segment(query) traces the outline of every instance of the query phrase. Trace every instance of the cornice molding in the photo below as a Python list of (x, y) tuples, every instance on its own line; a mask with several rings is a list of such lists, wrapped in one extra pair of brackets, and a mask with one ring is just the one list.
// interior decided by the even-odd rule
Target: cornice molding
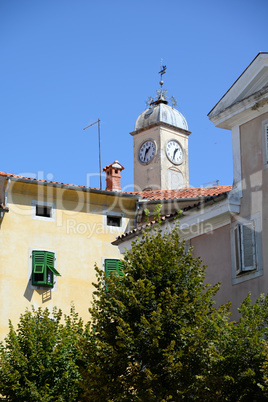
[(152, 128), (161, 126), (176, 132), (184, 134), (189, 136), (191, 133), (191, 131), (186, 130), (182, 128), (177, 127), (164, 122), (157, 122), (147, 126), (131, 132), (130, 131), (130, 135), (134, 136), (142, 132), (147, 131)]
[(238, 126), (247, 122), (257, 117), (261, 114), (268, 112), (268, 86), (259, 91), (242, 100), (235, 103), (229, 106), (218, 114), (209, 118), (215, 125), (217, 127), (231, 130), (234, 126)]
[(219, 114), (229, 106), (233, 105), (238, 101), (246, 98), (251, 95), (255, 92), (257, 92), (267, 84), (268, 52), (260, 52), (253, 60), (243, 72), (217, 103), (208, 114), (208, 116), (211, 120), (215, 115)]

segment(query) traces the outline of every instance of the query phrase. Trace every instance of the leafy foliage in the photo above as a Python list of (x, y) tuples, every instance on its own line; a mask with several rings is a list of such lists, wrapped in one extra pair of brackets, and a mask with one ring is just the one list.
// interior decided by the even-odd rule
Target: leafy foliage
[[(131, 252), (126, 252), (124, 260), (124, 278), (113, 277), (105, 278), (103, 272), (96, 267), (98, 281), (95, 285), (94, 303), (90, 311), (92, 317), (91, 326), (91, 337), (84, 346), (88, 365), (85, 373), (85, 394), (89, 401), (162, 401), (188, 399), (193, 399), (204, 394), (204, 388), (207, 388), (207, 400), (214, 400), (220, 391), (213, 384), (215, 378), (213, 370), (221, 358), (219, 348), (220, 344), (219, 335), (229, 336), (231, 329), (228, 319), (228, 305), (215, 309), (212, 300), (220, 285), (211, 287), (204, 284), (205, 269), (202, 265), (201, 260), (192, 256), (191, 250), (185, 253), (185, 243), (180, 241), (177, 226), (169, 233), (162, 233), (160, 223), (152, 233), (148, 231), (144, 233), (142, 239), (134, 242)], [(213, 397), (210, 399), (213, 387)]]
[(268, 324), (268, 297), (263, 295), (252, 305), (250, 296), (249, 294), (241, 305), (239, 309), (241, 316), (237, 324), (229, 327), (227, 342), (221, 339), (221, 360), (215, 369), (218, 373), (221, 380), (221, 393), (227, 400), (234, 401), (259, 401), (268, 400), (268, 393), (267, 382), (268, 368), (267, 363), (268, 359), (267, 346)]
[(54, 308), (52, 314), (46, 309), (42, 309), (27, 311), (21, 315), (17, 331), (10, 322), (8, 335), (0, 347), (0, 394), (5, 397), (4, 401), (40, 401), (44, 402), (53, 401), (76, 401), (79, 394), (81, 377), (77, 364), (80, 354), (78, 347), (79, 340), (83, 333), (83, 324), (72, 306), (70, 316), (64, 316), (64, 325), (61, 321), (63, 312)]

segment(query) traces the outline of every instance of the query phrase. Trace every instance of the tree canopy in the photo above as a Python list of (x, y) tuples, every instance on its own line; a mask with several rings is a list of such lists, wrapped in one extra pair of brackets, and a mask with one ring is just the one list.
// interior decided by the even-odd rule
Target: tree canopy
[(16, 330), (10, 321), (9, 328), (9, 333), (0, 347), (0, 395), (5, 396), (4, 401), (14, 401), (27, 402), (38, 401), (42, 402), (55, 401), (77, 401), (81, 391), (80, 384), (82, 378), (77, 364), (80, 357), (80, 352), (78, 346), (83, 329), (83, 324), (72, 306), (70, 315), (64, 317), (64, 324), (62, 320), (62, 311), (54, 308), (52, 314), (46, 309), (28, 310), (21, 316)]
[(229, 304), (215, 308), (213, 299), (220, 285), (205, 285), (205, 268), (199, 258), (194, 258), (191, 250), (185, 252), (185, 244), (180, 239), (177, 225), (168, 233), (162, 233), (160, 224), (152, 231), (145, 231), (141, 239), (134, 242), (131, 251), (126, 252), (123, 263), (123, 276), (113, 275), (107, 278), (101, 269), (96, 268), (98, 280), (95, 286), (94, 302), (90, 309), (91, 317), (91, 336), (84, 346), (84, 354), (87, 358), (87, 368), (84, 374), (86, 379), (85, 396), (92, 401), (168, 401), (191, 400), (196, 399), (209, 401), (222, 400), (248, 400), (243, 398), (265, 397), (262, 386), (258, 381), (262, 381), (262, 372), (266, 354), (263, 342), (266, 331), (266, 325), (263, 321), (263, 306), (267, 312), (266, 299), (252, 307), (248, 298), (241, 307), (242, 317), (237, 325), (230, 321)]

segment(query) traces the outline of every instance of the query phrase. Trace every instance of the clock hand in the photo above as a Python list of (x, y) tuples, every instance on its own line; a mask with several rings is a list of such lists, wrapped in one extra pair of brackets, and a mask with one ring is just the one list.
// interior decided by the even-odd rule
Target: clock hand
[(174, 161), (175, 157), (175, 156), (178, 150), (178, 148), (177, 147), (174, 151), (172, 160), (173, 159)]
[(149, 145), (148, 149), (147, 147), (144, 155), (144, 160), (146, 158), (147, 154), (149, 151), (151, 147)]

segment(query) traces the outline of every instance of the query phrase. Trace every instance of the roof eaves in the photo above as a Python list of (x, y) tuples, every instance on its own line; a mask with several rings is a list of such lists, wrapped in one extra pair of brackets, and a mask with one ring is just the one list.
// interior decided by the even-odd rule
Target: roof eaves
[(178, 127), (172, 125), (168, 123), (160, 121), (161, 122), (156, 122), (149, 125), (145, 127), (140, 128), (129, 133), (133, 136), (147, 130), (158, 126), (162, 126), (173, 129), (173, 130), (184, 133), (184, 134), (189, 135), (191, 134), (191, 131)]
[[(228, 197), (228, 192), (227, 192), (216, 195), (207, 197), (197, 204), (191, 205), (193, 206), (188, 206), (183, 208), (181, 214), (181, 211), (177, 212), (161, 217), (161, 224), (172, 221), (180, 216), (182, 218), (195, 210), (200, 208), (203, 206), (208, 206), (217, 202), (219, 202)], [(132, 231), (126, 232), (116, 238), (117, 239), (110, 244), (117, 245), (122, 244), (125, 240), (129, 240), (135, 237), (147, 228), (150, 231), (155, 225), (157, 221), (152, 221), (142, 225), (138, 228), (133, 229)]]
[(51, 187), (66, 188), (64, 189), (77, 190), (87, 192), (95, 193), (105, 195), (124, 197), (137, 200), (141, 199), (140, 195), (132, 194), (126, 192), (122, 192), (105, 190), (84, 186), (69, 184), (58, 182), (43, 180), (14, 175), (6, 173), (0, 172), (0, 176), (7, 177), (14, 181), (18, 181), (24, 183), (43, 185)]
[[(126, 232), (116, 238), (116, 240), (112, 242), (113, 245), (117, 245), (121, 243), (126, 240), (130, 240), (130, 239), (135, 237), (142, 232), (147, 229), (147, 230), (151, 230), (158, 222), (154, 220), (148, 223), (145, 223), (134, 229), (128, 232)], [(162, 216), (160, 222), (162, 226), (169, 218), (169, 220), (173, 220), (179, 216), (179, 212), (175, 212), (175, 213), (168, 215)]]
[(224, 94), (220, 99), (210, 111), (207, 115), (209, 118), (212, 117), (211, 115), (213, 111), (218, 105), (222, 100), (230, 91), (240, 79), (244, 74), (250, 67), (259, 56), (259, 55), (264, 54), (268, 54), (268, 52), (259, 52), (256, 56), (246, 68), (234, 82), (231, 86)]
[(164, 203), (180, 202), (183, 202), (198, 201), (206, 198), (208, 196), (200, 196), (198, 197), (191, 197), (183, 198), (185, 197), (175, 198), (169, 198), (149, 200), (148, 198), (144, 198), (140, 200), (139, 201), (140, 204), (153, 204), (157, 202)]

